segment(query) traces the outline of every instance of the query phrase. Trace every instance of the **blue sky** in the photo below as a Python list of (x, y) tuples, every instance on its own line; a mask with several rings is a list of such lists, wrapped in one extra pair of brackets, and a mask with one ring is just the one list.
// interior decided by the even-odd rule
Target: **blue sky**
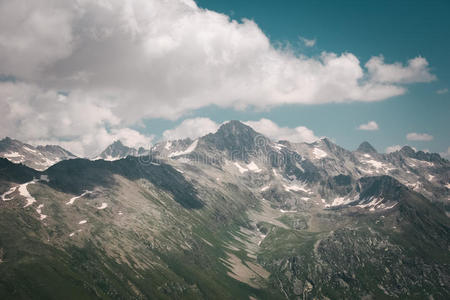
[[(431, 1), (395, 0), (368, 1), (228, 0), (189, 0), (57, 1), (45, 0), (30, 3), (26, 0), (17, 0), (0, 4), (0, 113), (0, 136), (10, 136), (32, 144), (58, 144), (81, 156), (94, 155), (118, 138), (130, 146), (146, 146), (161, 139), (181, 137), (185, 134), (194, 137), (216, 129), (220, 123), (233, 119), (250, 122), (264, 134), (304, 141), (326, 136), (345, 148), (354, 149), (365, 139), (383, 153), (387, 147), (409, 144), (419, 149), (450, 154), (450, 60), (447, 56), (450, 52), (450, 1)], [(373, 130), (359, 130), (359, 126), (370, 123)]]
[[(208, 117), (216, 121), (221, 122), (231, 119), (247, 120), (270, 119), (282, 126), (293, 127), (303, 125), (313, 130), (319, 136), (328, 136), (344, 147), (354, 150), (363, 140), (369, 140), (380, 152), (392, 145), (411, 145), (419, 149), (428, 149), (434, 152), (444, 152), (450, 145), (450, 93), (437, 95), (436, 91), (450, 88), (450, 19), (448, 15), (450, 8), (450, 1), (392, 1), (388, 0), (376, 1), (303, 1), (287, 0), (281, 1), (257, 0), (235, 1), (197, 0), (200, 7), (224, 13), (235, 19), (249, 18), (255, 21), (270, 38), (272, 42), (290, 43), (298, 52), (311, 56), (318, 55), (323, 51), (330, 51), (338, 53), (350, 52), (356, 55), (362, 62), (366, 62), (370, 57), (382, 54), (388, 62), (402, 61), (422, 55), (429, 61), (432, 71), (437, 77), (436, 81), (429, 83), (419, 83), (409, 87), (405, 95), (394, 97), (380, 102), (362, 103), (281, 106), (266, 112), (240, 111), (210, 107), (195, 112), (193, 116)], [(410, 132), (429, 133), (435, 138), (431, 141), (407, 141), (406, 134)], [(376, 131), (367, 131), (355, 130), (359, 125), (375, 119), (380, 128)], [(164, 122), (150, 121), (148, 126), (156, 131), (172, 126), (172, 122)], [(315, 47), (306, 47), (298, 37), (317, 40)]]

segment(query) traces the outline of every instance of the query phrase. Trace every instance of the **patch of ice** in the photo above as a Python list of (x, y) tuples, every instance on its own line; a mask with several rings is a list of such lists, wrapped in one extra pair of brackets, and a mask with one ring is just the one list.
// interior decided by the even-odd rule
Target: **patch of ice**
[(36, 153), (37, 153), (37, 151), (30, 148), (26, 146), (24, 146), (23, 149), (29, 152)]
[(374, 174), (377, 173), (371, 170), (368, 170), (361, 168), (359, 168), (359, 170), (367, 174)]
[(331, 205), (334, 206), (342, 205), (342, 204), (346, 203), (346, 198), (344, 197), (338, 197), (334, 199)]
[(352, 198), (342, 197), (336, 197), (331, 204), (332, 205), (326, 204), (325, 207), (331, 207), (345, 205), (350, 203), (358, 199), (359, 197), (359, 193)]
[(76, 200), (83, 197), (88, 194), (93, 193), (90, 191), (85, 191), (85, 192), (78, 196), (76, 196), (70, 199), (69, 202), (66, 203), (66, 205), (72, 205), (75, 201)]
[(283, 184), (284, 190), (288, 192), (291, 191), (302, 191), (306, 193), (310, 193), (310, 190), (305, 187), (305, 185), (299, 186), (301, 185), (290, 185), (290, 186)]
[[(363, 160), (362, 162), (367, 164), (376, 169), (376, 172), (385, 171), (383, 172), (387, 173), (390, 171), (396, 169), (391, 167), (381, 162), (376, 160), (371, 159), (369, 160)], [(366, 170), (364, 169), (359, 169), (362, 171), (366, 173), (373, 174), (373, 171)]]
[(183, 171), (179, 169), (174, 167), (174, 169), (178, 172), (182, 174), (184, 174), (184, 172)]
[(241, 174), (242, 174), (248, 171), (248, 169), (244, 168), (243, 167), (238, 164), (240, 163), (234, 162), (234, 164), (238, 169)]
[(356, 205), (357, 207), (364, 208), (374, 208), (378, 206), (384, 199), (385, 198), (371, 197), (368, 199), (371, 201), (365, 204), (362, 204)]
[(87, 223), (87, 220), (81, 220), (78, 224), (82, 225), (83, 224)]
[(280, 212), (283, 213), (295, 213), (298, 211), (294, 210), (286, 210), (280, 209)]
[(8, 190), (8, 191), (3, 194), (2, 195), (1, 197), (3, 201), (9, 201), (13, 199), (13, 198), (6, 197), (9, 195), (13, 193), (17, 190), (18, 186), (15, 187), (13, 187)]
[(378, 169), (384, 168), (383, 167), (384, 164), (381, 162), (371, 159), (372, 160), (366, 160), (365, 163), (369, 164), (375, 168)]
[(399, 203), (394, 203), (394, 204), (388, 207), (385, 207), (386, 211), (388, 209), (391, 209), (397, 205)]
[(268, 235), (260, 234), (260, 236), (261, 240), (258, 242), (258, 246), (260, 246), (262, 242), (266, 237)]
[(73, 237), (77, 232), (81, 232), (82, 230), (83, 229), (78, 229), (78, 230), (69, 234), (69, 237)]
[(196, 148), (198, 144), (198, 140), (195, 140), (186, 150), (182, 151), (177, 151), (169, 154), (168, 156), (169, 158), (177, 156), (184, 155), (188, 154), (194, 151)]
[(328, 154), (324, 151), (318, 148), (314, 148), (313, 150), (313, 154), (315, 159), (321, 159), (328, 156)]
[(109, 155), (104, 158), (103, 159), (103, 160), (108, 161), (115, 161), (120, 159), (120, 158), (119, 156), (115, 157), (114, 157), (110, 155)]
[(97, 207), (98, 210), (102, 210), (108, 207), (107, 203), (103, 202), (100, 207)]
[(253, 172), (258, 173), (262, 171), (253, 161), (251, 162), (247, 165), (248, 170), (253, 171)]
[(4, 157), (9, 158), (23, 158), (23, 155), (19, 154), (21, 153), (15, 152), (11, 152), (3, 154)]
[(416, 159), (412, 158), (408, 158), (407, 163), (412, 167), (417, 167), (415, 166), (420, 165), (430, 167), (434, 166), (434, 163), (426, 161)]
[(30, 184), (34, 184), (35, 182), (35, 180), (28, 182), (21, 185), (18, 188), (20, 195), (26, 198), (27, 202), (27, 204), (23, 207), (25, 208), (33, 204), (36, 200), (35, 198), (31, 196), (27, 188), (28, 185)]
[(283, 148), (286, 148), (286, 146), (282, 144), (276, 143), (273, 145), (275, 149), (280, 150)]
[(263, 192), (269, 189), (271, 187), (268, 185), (263, 187), (262, 187), (260, 191)]
[(48, 215), (42, 214), (42, 209), (44, 206), (44, 204), (40, 204), (37, 208), (36, 211), (40, 216), (40, 220), (43, 220), (48, 217), (46, 216)]

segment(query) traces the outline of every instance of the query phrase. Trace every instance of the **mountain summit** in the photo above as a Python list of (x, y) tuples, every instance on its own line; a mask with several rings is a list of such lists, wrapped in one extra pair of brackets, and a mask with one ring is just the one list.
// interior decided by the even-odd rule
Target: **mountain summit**
[(31, 168), (38, 170), (44, 170), (62, 160), (72, 159), (77, 157), (75, 155), (59, 146), (53, 145), (39, 146), (35, 147), (17, 140), (7, 137), (0, 141), (0, 157), (6, 158), (12, 162), (17, 163), (21, 163)]
[(250, 127), (237, 120), (233, 120), (224, 124), (220, 127), (216, 133), (206, 135), (201, 139), (207, 143), (214, 144), (217, 149), (222, 150), (237, 151), (250, 150), (254, 150), (271, 142), (270, 140)]
[(369, 153), (367, 154), (373, 153), (377, 153), (377, 151), (369, 142), (365, 141), (364, 142), (360, 144), (356, 151), (364, 153)]
[(119, 159), (124, 158), (128, 156), (135, 156), (138, 154), (138, 150), (135, 149), (124, 145), (120, 140), (116, 140), (118, 141), (115, 141), (104, 150), (98, 157), (99, 158), (110, 161)]

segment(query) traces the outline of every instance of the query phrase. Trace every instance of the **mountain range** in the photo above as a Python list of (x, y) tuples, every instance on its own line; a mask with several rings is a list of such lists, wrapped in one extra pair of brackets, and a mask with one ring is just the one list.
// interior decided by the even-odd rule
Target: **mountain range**
[(0, 142), (0, 217), (0, 298), (6, 299), (312, 299), (450, 299), (450, 162), (436, 154), (417, 151), (407, 146), (398, 151), (386, 154), (379, 153), (366, 141), (354, 151), (348, 151), (324, 137), (311, 144), (271, 140), (238, 120), (222, 124), (218, 131), (193, 140), (189, 138), (158, 143), (148, 150), (130, 148), (117, 141), (93, 160), (78, 158), (58, 146), (35, 147), (7, 138)]

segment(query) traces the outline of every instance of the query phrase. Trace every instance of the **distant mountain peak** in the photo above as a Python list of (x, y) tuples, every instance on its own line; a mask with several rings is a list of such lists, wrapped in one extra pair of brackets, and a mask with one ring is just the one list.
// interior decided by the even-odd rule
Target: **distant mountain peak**
[(359, 146), (356, 151), (364, 153), (377, 153), (377, 151), (369, 142), (365, 141), (359, 145)]
[(116, 140), (110, 145), (119, 146), (124, 146), (124, 144), (120, 141), (122, 140)]
[(247, 125), (237, 120), (232, 120), (230, 121), (225, 123), (221, 125), (217, 132), (225, 132), (233, 134), (247, 133), (251, 133), (258, 134), (254, 130), (254, 129)]
[(258, 133), (254, 129), (247, 125), (239, 121), (233, 120), (220, 126), (220, 127), (216, 133), (205, 135), (201, 140), (209, 144), (213, 144), (220, 150), (239, 151), (250, 150), (254, 150), (270, 143), (270, 140), (263, 135)]
[(119, 140), (116, 140), (106, 148), (98, 157), (99, 158), (106, 160), (115, 160), (127, 157), (128, 156), (136, 156), (138, 152), (139, 151), (134, 148), (126, 146)]
[(21, 163), (31, 168), (38, 170), (44, 170), (62, 160), (77, 158), (75, 155), (61, 147), (56, 145), (36, 146), (36, 147), (8, 137), (6, 137), (0, 141), (0, 157), (4, 157), (14, 163)]
[(400, 150), (400, 152), (408, 156), (414, 155), (416, 152), (412, 147), (408, 146), (403, 146)]

